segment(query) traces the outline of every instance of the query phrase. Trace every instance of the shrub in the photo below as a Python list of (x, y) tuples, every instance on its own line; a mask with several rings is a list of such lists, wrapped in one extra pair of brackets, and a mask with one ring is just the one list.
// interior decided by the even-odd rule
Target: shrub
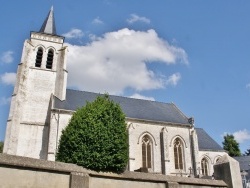
[(62, 131), (62, 135), (60, 139), (56, 160), (68, 163), (72, 163), (94, 170), (99, 171), (122, 172), (126, 167), (128, 160), (128, 134), (126, 128), (125, 116), (120, 107), (120, 106), (111, 100), (108, 95), (98, 96), (96, 100), (92, 102), (87, 102), (87, 105), (77, 110), (73, 115), (68, 126)]

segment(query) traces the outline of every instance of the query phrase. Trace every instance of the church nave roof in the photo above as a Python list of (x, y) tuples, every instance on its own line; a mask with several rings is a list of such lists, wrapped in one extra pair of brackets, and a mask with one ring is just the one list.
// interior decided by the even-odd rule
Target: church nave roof
[[(153, 101), (138, 99), (124, 97), (118, 96), (110, 95), (110, 99), (119, 104), (126, 116), (126, 117), (136, 119), (152, 121), (161, 122), (167, 122), (169, 123), (190, 125), (187, 117), (172, 103), (165, 103)], [(55, 97), (54, 104), (54, 108), (58, 109), (62, 109), (75, 111), (79, 108), (85, 105), (87, 101), (94, 101), (99, 94), (91, 92), (71, 90), (72, 89), (67, 89), (66, 94), (66, 101), (61, 101)]]

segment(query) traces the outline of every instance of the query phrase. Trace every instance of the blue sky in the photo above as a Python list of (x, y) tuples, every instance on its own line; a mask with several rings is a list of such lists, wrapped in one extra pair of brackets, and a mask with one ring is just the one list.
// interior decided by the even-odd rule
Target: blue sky
[(128, 0), (124, 1), (108, 0), (89, 1), (83, 0), (65, 1), (53, 0), (33, 1), (29, 0), (21, 1), (8, 0), (2, 3), (0, 9), (1, 36), (0, 49), (0, 140), (4, 139), (6, 123), (10, 104), (9, 100), (13, 91), (17, 66), (20, 61), (24, 39), (28, 39), (31, 31), (38, 31), (53, 4), (56, 22), (57, 33), (66, 37), (65, 41), (69, 47), (68, 69), (69, 73), (68, 87), (81, 90), (100, 92), (139, 98), (144, 98), (164, 102), (174, 102), (184, 114), (195, 119), (195, 126), (203, 128), (220, 144), (223, 140), (223, 134), (227, 133), (234, 134), (240, 144), (242, 154), (250, 145), (250, 35), (250, 1), (244, 0), (235, 1), (231, 0), (215, 0), (205, 1), (191, 0), (187, 1), (181, 0), (172, 1), (168, 0), (153, 1), (149, 0)]

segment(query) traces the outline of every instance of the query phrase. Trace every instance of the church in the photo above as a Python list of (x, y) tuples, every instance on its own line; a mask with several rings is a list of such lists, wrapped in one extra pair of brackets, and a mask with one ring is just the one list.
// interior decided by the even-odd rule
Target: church
[[(57, 34), (55, 25), (53, 9), (51, 9), (46, 18), (39, 31), (31, 31), (29, 39), (25, 40), (22, 53), (21, 61), (18, 65), (16, 82), (11, 100), (10, 110), (7, 125), (3, 152), (7, 154), (46, 160), (54, 161), (62, 130), (66, 127), (73, 113), (80, 107), (84, 106), (87, 101), (94, 101), (99, 94), (90, 92), (67, 89), (67, 46), (64, 45), (64, 37)], [(194, 119), (186, 117), (175, 104), (129, 98), (118, 96), (110, 96), (111, 99), (120, 105), (126, 116), (127, 129), (129, 134), (129, 159), (127, 170), (132, 171), (146, 171), (150, 173), (156, 173), (168, 175), (175, 175), (187, 176), (191, 175), (200, 176), (212, 176), (213, 172), (213, 166), (220, 157), (226, 154), (219, 144), (214, 141), (203, 129), (194, 127)]]

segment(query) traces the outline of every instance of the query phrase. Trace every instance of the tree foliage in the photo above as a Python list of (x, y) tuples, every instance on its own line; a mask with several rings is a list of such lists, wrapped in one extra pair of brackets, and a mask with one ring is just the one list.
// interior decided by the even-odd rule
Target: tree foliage
[(223, 147), (224, 150), (228, 151), (229, 156), (233, 157), (237, 156), (241, 156), (241, 153), (239, 148), (239, 144), (235, 139), (233, 135), (227, 134), (228, 135), (224, 136)]
[(245, 151), (244, 155), (246, 156), (250, 156), (250, 149), (247, 149), (247, 151)]
[(4, 152), (3, 151), (4, 142), (2, 141), (0, 141), (0, 153)]
[(109, 95), (105, 95), (102, 97), (98, 96), (96, 100), (92, 102), (88, 102), (85, 106), (77, 110), (73, 115), (68, 126), (63, 130), (58, 149), (56, 160), (68, 163), (74, 163), (83, 167), (98, 171), (121, 172), (125, 169), (128, 161), (128, 134), (126, 128), (125, 116), (119, 105), (110, 100)]

